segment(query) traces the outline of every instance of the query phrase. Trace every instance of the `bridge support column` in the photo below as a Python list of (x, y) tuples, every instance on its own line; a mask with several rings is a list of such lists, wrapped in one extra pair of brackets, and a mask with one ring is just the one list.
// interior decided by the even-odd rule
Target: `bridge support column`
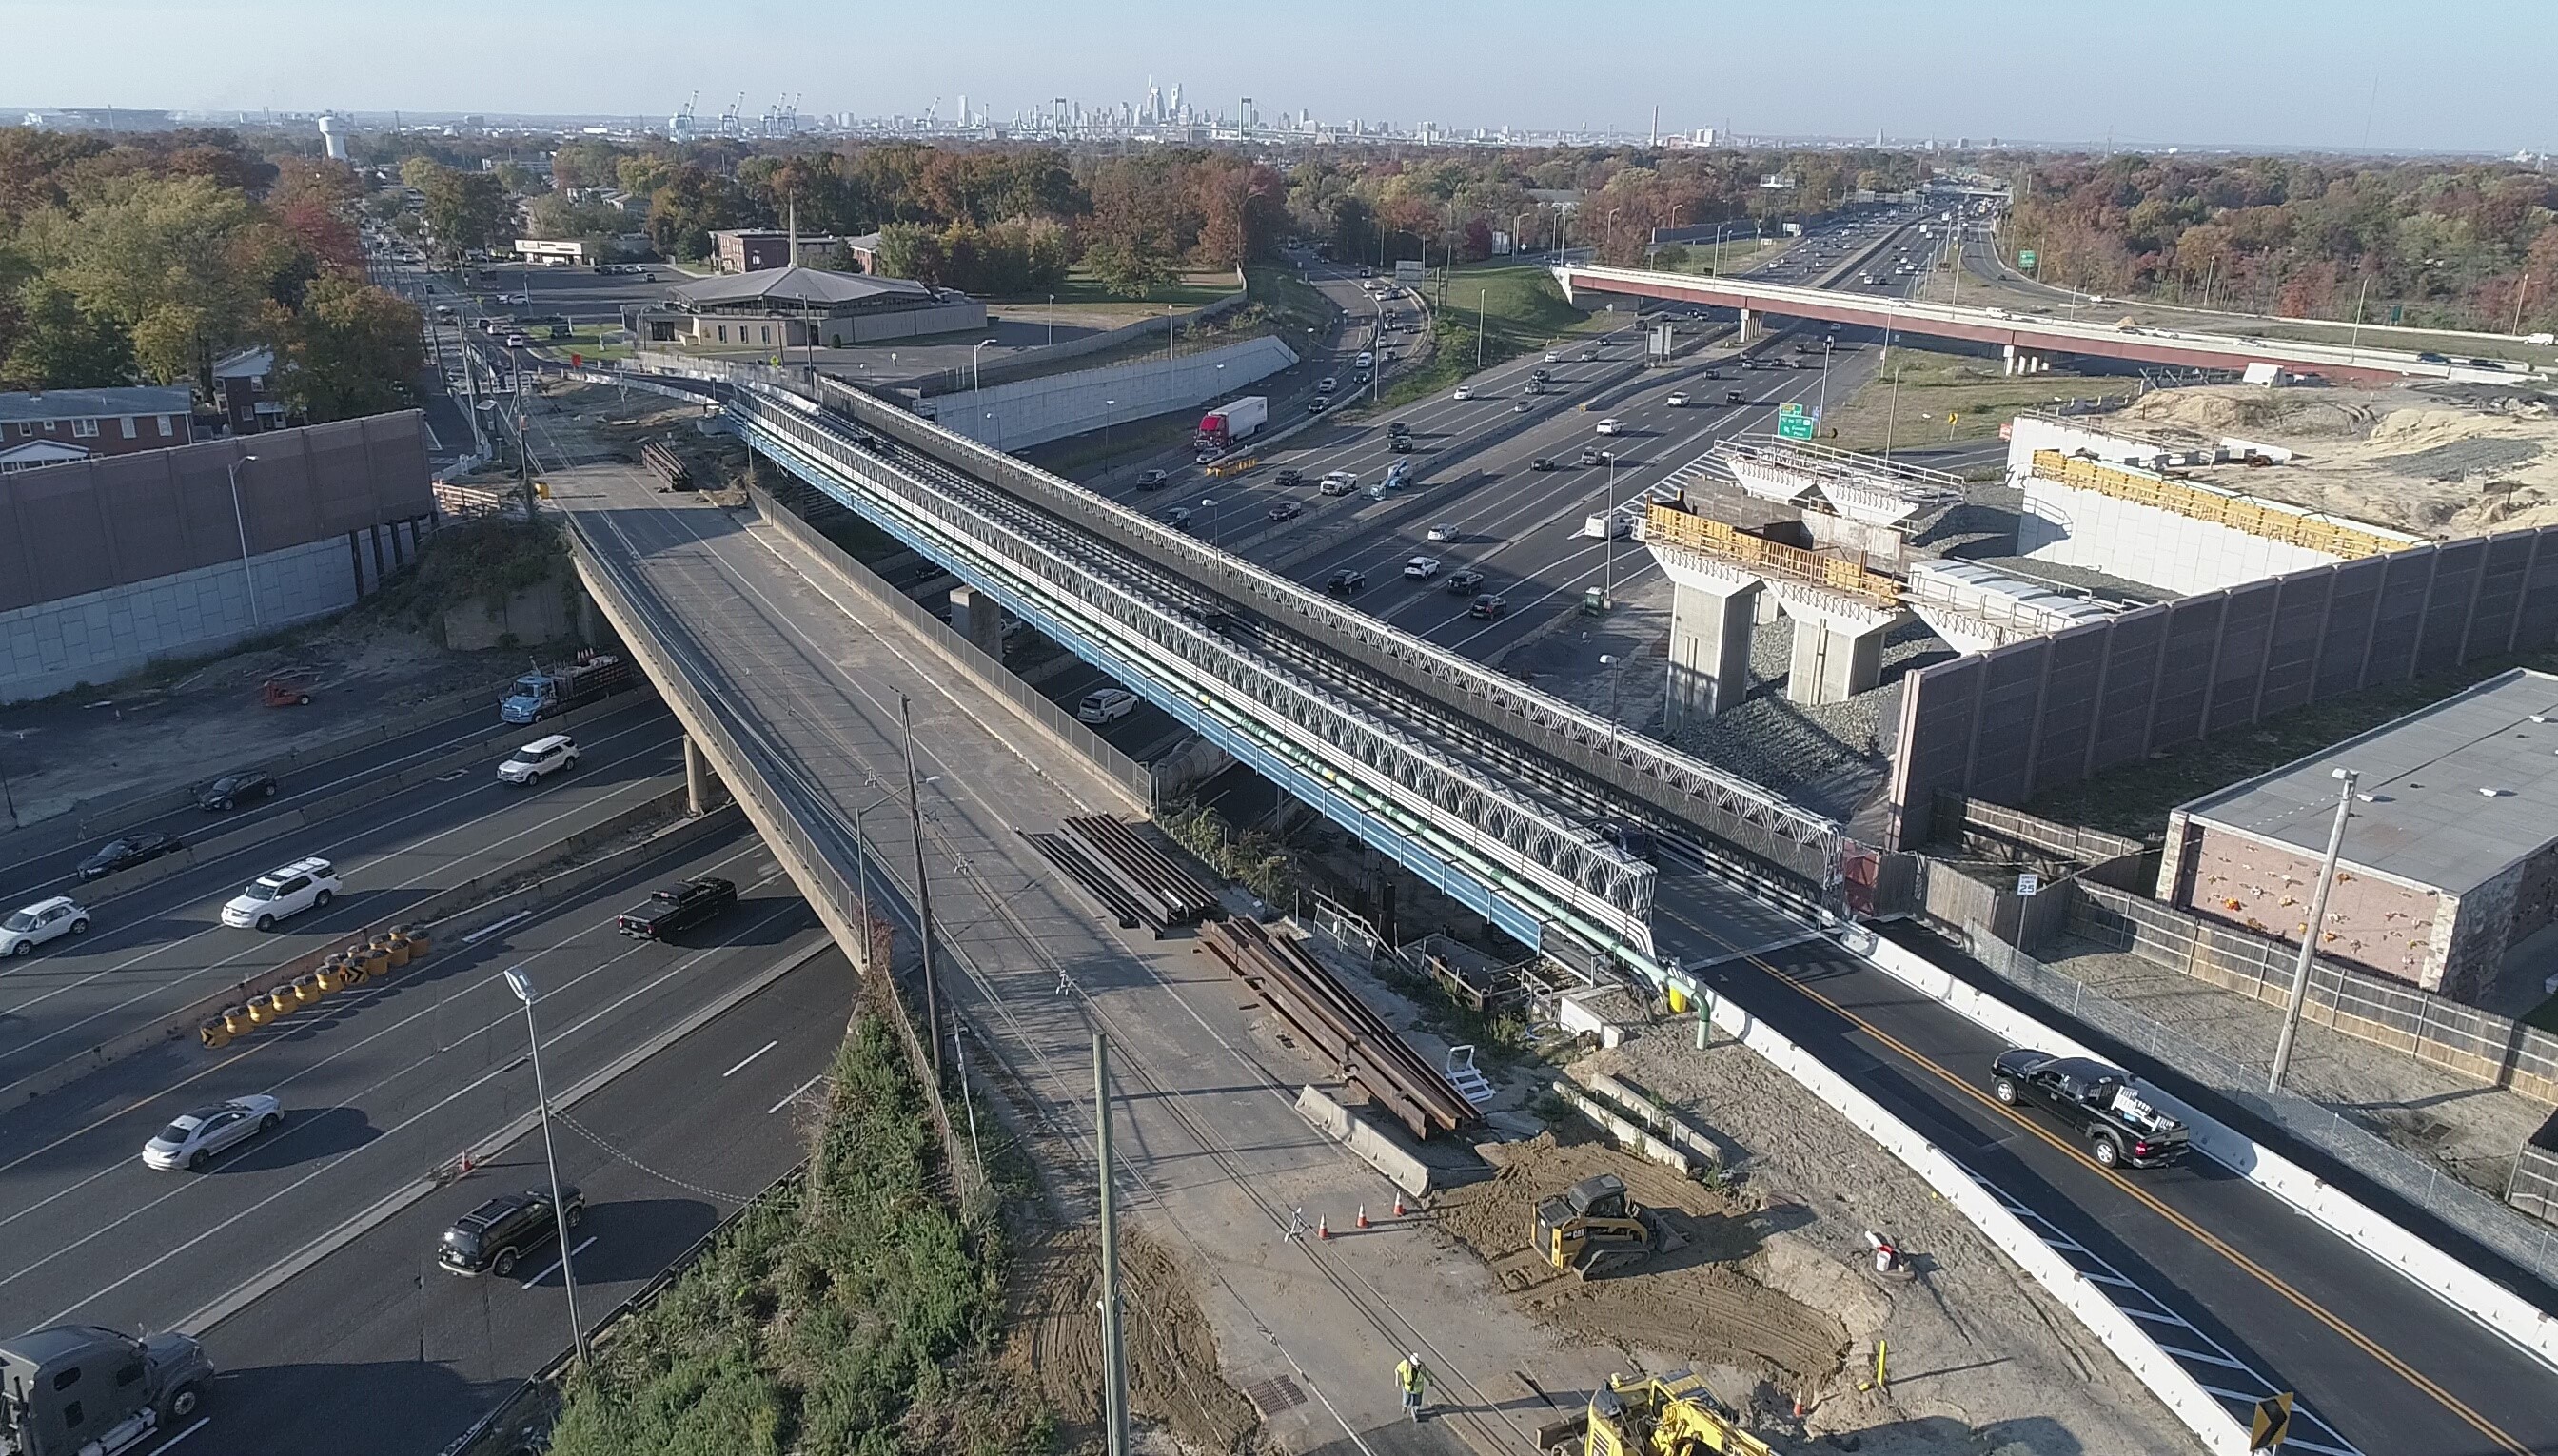
[(1753, 330), (1754, 314), (1751, 309), (1743, 308), (1738, 310), (1739, 322), (1735, 340), (1736, 346), (1746, 345), (1754, 339)]
[(698, 816), (718, 806), (721, 797), (721, 787), (710, 765), (693, 738), (688, 733), (682, 740), (688, 815)]
[(2019, 372), (2018, 366), (2020, 360), (2019, 352), (2013, 342), (2003, 346), (2003, 375), (2014, 376)]
[(1675, 583), (1671, 625), (1666, 715), (1672, 729), (1682, 726), (1693, 715), (1711, 718), (1738, 706), (1748, 693), (1751, 645), (1765, 583), (1756, 579)]
[(1787, 699), (1808, 706), (1842, 701), (1879, 684), (1882, 647), (1895, 617), (1873, 626), (1820, 616), (1797, 616), (1787, 682)]
[(1001, 662), (1003, 657), (1001, 606), (992, 599), (983, 596), (970, 587), (962, 586), (951, 590), (947, 596), (952, 608), (950, 624), (954, 631), (994, 661)]

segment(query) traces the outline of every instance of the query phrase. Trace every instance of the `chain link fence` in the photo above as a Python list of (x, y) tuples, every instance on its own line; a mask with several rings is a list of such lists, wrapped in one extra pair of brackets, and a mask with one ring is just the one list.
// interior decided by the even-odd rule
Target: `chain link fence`
[(1972, 955), (2003, 980), (2123, 1045), (2138, 1050), (2209, 1087), (2216, 1093), (2397, 1196), (2502, 1257), (2546, 1280), (2558, 1282), (2558, 1229), (2540, 1224), (2428, 1161), (2401, 1150), (2360, 1125), (2305, 1097), (2263, 1091), (2270, 1066), (2237, 1060), (2184, 1036), (1985, 934), (1966, 937)]

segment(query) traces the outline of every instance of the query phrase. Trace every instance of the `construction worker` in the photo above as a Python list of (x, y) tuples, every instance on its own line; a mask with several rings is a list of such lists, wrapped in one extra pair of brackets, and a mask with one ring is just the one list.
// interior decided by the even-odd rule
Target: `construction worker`
[(1416, 1423), (1423, 1419), (1423, 1402), (1429, 1377), (1421, 1355), (1416, 1351), (1398, 1366), (1395, 1373), (1403, 1407)]

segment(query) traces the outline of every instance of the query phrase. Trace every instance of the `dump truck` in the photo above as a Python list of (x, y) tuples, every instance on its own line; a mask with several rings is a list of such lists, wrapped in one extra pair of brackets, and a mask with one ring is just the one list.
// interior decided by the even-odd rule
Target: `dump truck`
[(1245, 396), (1206, 413), (1196, 431), (1195, 448), (1203, 454), (1220, 453), (1258, 433), (1268, 422), (1268, 402), (1266, 396)]
[(161, 1432), (184, 1429), (196, 1416), (214, 1372), (199, 1341), (172, 1332), (137, 1338), (98, 1326), (63, 1325), (0, 1341), (0, 1456), (112, 1456), (138, 1448)]
[(498, 705), (501, 722), (509, 724), (528, 724), (587, 704), (634, 685), (629, 665), (616, 655), (586, 653), (570, 665), (559, 668), (536, 668), (516, 678), (511, 691)]

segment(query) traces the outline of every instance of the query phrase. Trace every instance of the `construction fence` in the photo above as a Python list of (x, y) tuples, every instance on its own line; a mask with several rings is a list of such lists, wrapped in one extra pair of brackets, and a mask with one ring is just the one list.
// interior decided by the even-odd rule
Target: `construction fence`
[(2558, 526), (2425, 544), (2297, 571), (2184, 598), (1918, 669), (1906, 679), (1890, 799), (1892, 848), (1925, 842), (1939, 793), (2020, 804), (2039, 793), (2295, 708), (2487, 656), (2543, 649), (2558, 641)]

